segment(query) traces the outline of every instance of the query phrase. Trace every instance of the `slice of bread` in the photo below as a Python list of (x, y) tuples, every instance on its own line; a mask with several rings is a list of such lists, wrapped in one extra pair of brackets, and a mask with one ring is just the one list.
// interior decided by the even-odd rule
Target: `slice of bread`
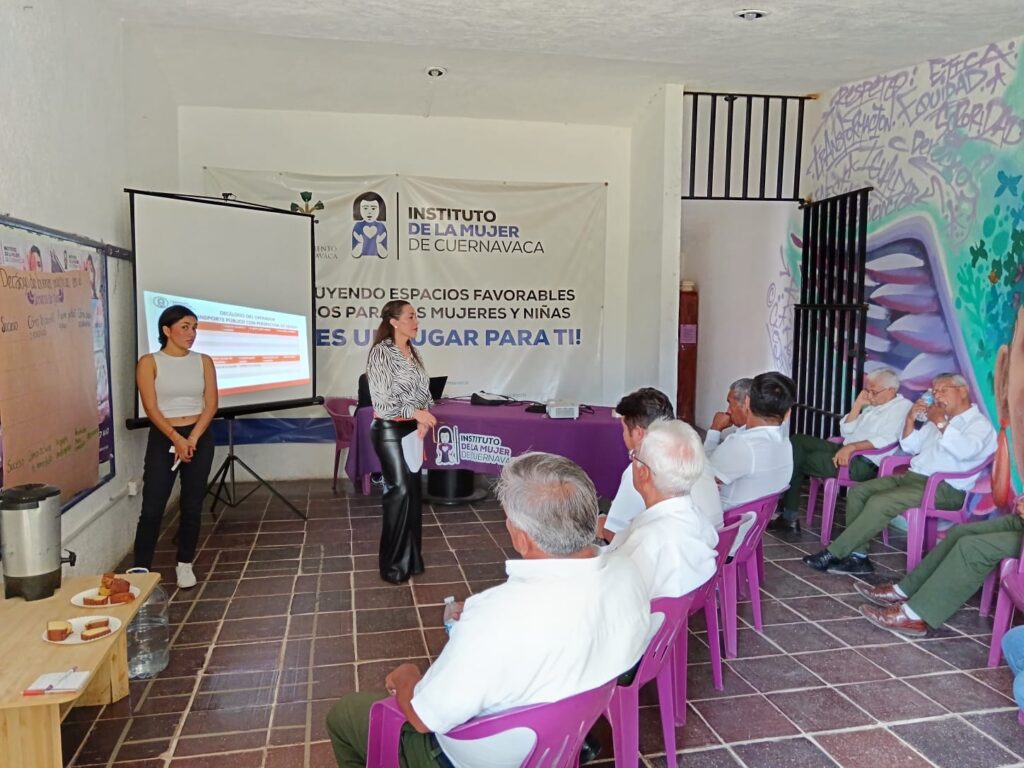
[(105, 627), (109, 627), (109, 618), (99, 618), (88, 621), (85, 626), (85, 629), (88, 630)]
[(110, 626), (105, 626), (92, 629), (86, 629), (81, 634), (82, 641), (87, 641), (96, 639), (105, 636), (111, 632)]
[(70, 623), (66, 621), (60, 620), (58, 621), (52, 621), (48, 622), (46, 631), (47, 639), (51, 641), (62, 642), (72, 634), (72, 627)]
[(100, 595), (101, 596), (87, 596), (83, 598), (83, 604), (87, 606), (103, 606), (108, 604), (110, 600), (108, 597)]

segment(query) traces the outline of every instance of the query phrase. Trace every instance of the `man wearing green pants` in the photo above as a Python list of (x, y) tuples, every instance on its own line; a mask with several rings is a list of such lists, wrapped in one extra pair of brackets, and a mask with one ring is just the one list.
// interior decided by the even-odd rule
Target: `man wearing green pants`
[(849, 475), (852, 480), (862, 482), (875, 478), (878, 472), (878, 464), (887, 454), (850, 458), (853, 451), (884, 447), (899, 441), (907, 413), (913, 404), (898, 393), (899, 378), (891, 368), (881, 368), (866, 376), (865, 387), (857, 396), (850, 411), (840, 423), (839, 427), (843, 442), (839, 444), (808, 435), (796, 434), (790, 438), (793, 454), (793, 471), (788, 490), (783, 498), (781, 514), (768, 525), (770, 530), (799, 533), (799, 506), (802, 487), (807, 477), (835, 478), (842, 466), (849, 466)]
[(987, 576), (1003, 558), (1019, 556), (1024, 529), (1024, 499), (1017, 503), (1015, 513), (983, 522), (955, 526), (916, 568), (897, 584), (888, 583), (873, 587), (861, 581), (855, 583), (855, 589), (864, 597), (879, 607), (862, 606), (861, 613), (878, 626), (915, 637), (925, 636), (928, 627), (938, 628), (964, 604), (983, 584)]
[[(966, 381), (958, 374), (942, 374), (933, 380), (934, 404), (928, 405), (921, 399), (915, 404), (905, 419), (901, 448), (914, 457), (906, 474), (880, 478), (860, 484), (850, 491), (847, 501), (847, 528), (828, 548), (802, 559), (804, 563), (815, 570), (855, 574), (873, 573), (874, 567), (867, 555), (871, 539), (906, 509), (920, 505), (929, 475), (939, 472), (960, 472), (976, 466), (996, 451), (996, 437), (990, 421), (971, 403)], [(962, 505), (965, 493), (976, 481), (977, 476), (941, 482), (936, 492), (935, 503), (939, 509), (957, 509)], [(918, 413), (924, 414), (928, 419), (919, 429), (915, 429)]]
[(374, 702), (390, 693), (408, 721), (401, 733), (400, 768), (464, 768), (521, 765), (533, 746), (531, 737), (513, 733), (470, 740), (450, 738), (445, 734), (472, 718), (530, 704), (557, 701), (602, 685), (633, 667), (646, 649), (651, 617), (645, 581), (630, 558), (603, 557), (593, 545), (597, 524), (597, 498), (593, 483), (578, 465), (563, 457), (542, 453), (523, 453), (504, 465), (496, 493), (506, 515), (506, 530), (520, 559), (506, 561), (507, 581), (468, 598), (443, 650), (425, 673), (412, 663), (401, 664), (384, 678), (384, 691), (348, 694), (332, 707), (325, 722), (339, 768), (361, 768), (367, 761), (370, 710)]

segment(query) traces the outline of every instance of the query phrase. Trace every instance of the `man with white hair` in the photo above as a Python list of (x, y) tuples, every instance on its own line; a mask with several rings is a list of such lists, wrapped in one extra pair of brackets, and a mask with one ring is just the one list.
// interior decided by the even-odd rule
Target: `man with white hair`
[(772, 521), (768, 528), (779, 531), (800, 532), (799, 507), (802, 486), (808, 476), (824, 478), (836, 477), (841, 466), (849, 466), (849, 475), (852, 480), (860, 482), (876, 478), (881, 460), (891, 452), (881, 455), (850, 457), (854, 451), (882, 447), (895, 443), (899, 440), (911, 402), (898, 393), (900, 383), (897, 375), (891, 368), (881, 368), (866, 376), (864, 388), (859, 392), (850, 411), (840, 423), (839, 427), (843, 442), (839, 444), (808, 435), (797, 434), (790, 437), (793, 456), (793, 471), (788, 490), (783, 498), (781, 514)]
[[(933, 379), (934, 404), (929, 405), (922, 400), (916, 402), (906, 416), (900, 444), (903, 450), (913, 456), (908, 473), (874, 479), (857, 485), (849, 493), (846, 506), (847, 526), (843, 533), (824, 550), (802, 558), (804, 563), (815, 570), (855, 574), (874, 573), (874, 568), (868, 556), (870, 540), (906, 509), (919, 506), (929, 477), (936, 472), (960, 472), (978, 465), (996, 451), (996, 435), (990, 422), (971, 401), (966, 381), (957, 373), (944, 373)], [(945, 481), (939, 484), (935, 497), (936, 507), (945, 510), (956, 510), (963, 504), (966, 491), (975, 483), (977, 476)], [(919, 413), (928, 417), (920, 429), (916, 418)]]
[[(672, 420), (674, 416), (671, 402), (665, 394), (655, 388), (644, 387), (622, 397), (615, 407), (615, 415), (621, 419), (623, 441), (628, 451), (639, 448), (650, 425), (659, 420)], [(599, 516), (598, 537), (606, 541), (611, 541), (629, 526), (631, 522), (646, 506), (634, 487), (631, 461), (624, 469), (618, 489), (606, 516)], [(717, 485), (709, 467), (705, 467), (705, 471), (693, 484), (690, 493), (698, 511), (716, 528), (722, 526), (723, 512)]]
[(697, 511), (689, 491), (705, 469), (700, 436), (683, 421), (655, 421), (650, 425), (641, 444), (630, 452), (634, 485), (646, 506), (606, 549), (605, 557), (616, 559), (627, 558), (636, 565), (647, 587), (647, 599), (682, 596), (704, 584), (715, 572), (715, 547), (718, 541), (716, 529)]
[[(440, 656), (422, 676), (416, 664), (402, 664), (385, 677), (384, 689), (394, 697), (408, 721), (401, 734), (401, 764), (406, 768), (433, 766), (511, 768), (522, 764), (533, 745), (532, 733), (510, 733), (470, 741), (445, 738), (444, 734), (472, 718), (535, 703), (557, 701), (601, 685), (632, 668), (645, 651), (651, 618), (645, 583), (629, 558), (603, 558), (593, 543), (597, 520), (597, 496), (592, 482), (576, 464), (566, 458), (544, 453), (525, 453), (504, 466), (497, 488), (512, 545), (523, 559), (506, 561), (507, 582), (468, 598)], [(327, 727), (339, 768), (362, 768), (366, 761), (370, 707), (387, 693), (371, 691), (346, 695), (328, 712)]]

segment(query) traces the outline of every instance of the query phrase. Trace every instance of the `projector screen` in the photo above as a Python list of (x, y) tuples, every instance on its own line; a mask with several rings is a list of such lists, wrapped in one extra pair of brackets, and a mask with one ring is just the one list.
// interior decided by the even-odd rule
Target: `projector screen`
[[(130, 191), (135, 277), (138, 356), (159, 350), (158, 319), (164, 308), (180, 303), (195, 312), (199, 322), (193, 350), (210, 356), (216, 365), (221, 414), (237, 409), (251, 412), (259, 406), (277, 407), (306, 404), (315, 396), (315, 350), (313, 344), (313, 218), (308, 215), (211, 199)], [(141, 401), (137, 398), (137, 416), (144, 416)]]

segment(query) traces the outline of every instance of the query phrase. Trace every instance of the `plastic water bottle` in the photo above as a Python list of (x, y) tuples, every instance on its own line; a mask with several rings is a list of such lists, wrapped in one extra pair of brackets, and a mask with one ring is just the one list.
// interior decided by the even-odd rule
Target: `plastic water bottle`
[[(933, 405), (935, 401), (933, 393), (931, 389), (927, 389), (921, 396), (920, 400), (928, 406)], [(915, 416), (915, 420), (920, 423), (928, 422), (928, 415), (924, 412), (920, 412)]]
[[(129, 679), (151, 678), (163, 671), (168, 666), (170, 638), (167, 612), (168, 604), (168, 595), (158, 583), (126, 629)], [(127, 573), (146, 573), (147, 569), (133, 568)]]
[(457, 620), (455, 616), (456, 609), (454, 596), (448, 596), (444, 598), (444, 612), (443, 625), (446, 632), (449, 636)]

